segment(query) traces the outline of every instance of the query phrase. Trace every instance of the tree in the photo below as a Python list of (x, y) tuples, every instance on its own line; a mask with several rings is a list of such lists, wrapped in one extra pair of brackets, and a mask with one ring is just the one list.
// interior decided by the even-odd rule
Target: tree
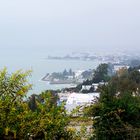
[(71, 76), (73, 76), (73, 72), (71, 68), (70, 67), (68, 74)]
[(66, 127), (68, 123), (68, 118), (65, 111), (64, 106), (57, 106), (55, 103), (55, 98), (53, 98), (52, 94), (48, 92), (44, 92), (39, 96), (37, 96), (41, 98), (38, 98), (34, 95), (32, 95), (28, 101), (26, 97), (27, 92), (31, 89), (31, 85), (28, 83), (27, 78), (30, 74), (30, 70), (26, 72), (18, 71), (12, 74), (8, 74), (7, 70), (3, 69), (0, 73), (0, 139), (18, 139), (22, 140), (23, 139), (25, 140), (32, 136), (33, 139), (39, 139), (58, 140), (63, 138), (64, 139), (71, 139), (71, 134), (67, 131)]
[[(30, 124), (29, 124), (31, 127), (28, 131), (28, 133), (32, 134), (34, 137), (35, 138), (39, 137), (40, 134), (42, 134), (44, 135), (44, 139), (47, 139), (58, 140), (62, 138), (65, 139), (69, 139), (70, 136), (66, 129), (66, 127), (68, 123), (68, 118), (64, 109), (64, 106), (55, 106), (57, 105), (53, 102), (52, 95), (50, 92), (44, 92), (38, 96), (42, 99), (40, 103), (40, 100), (36, 99), (37, 106), (37, 110), (36, 111), (32, 113), (32, 120), (30, 120)], [(28, 125), (26, 126), (28, 129)]]
[(28, 105), (29, 107), (32, 111), (36, 111), (37, 107), (36, 99), (36, 95), (34, 93), (33, 96), (32, 94), (30, 98), (29, 96), (29, 101)]
[(113, 76), (109, 82), (110, 86), (114, 87), (117, 93), (118, 92), (123, 94), (124, 92), (128, 92), (128, 91), (132, 92), (136, 94), (136, 92), (138, 92), (140, 88), (140, 73), (139, 71), (134, 69), (132, 70), (127, 70), (125, 69), (120, 70), (115, 76)]
[(135, 59), (130, 61), (130, 65), (131, 67), (135, 67), (140, 66), (140, 60), (139, 59)]
[(94, 83), (98, 83), (103, 81), (106, 82), (109, 80), (108, 69), (109, 68), (108, 64), (100, 64), (94, 72), (94, 75), (92, 81)]
[[(139, 132), (140, 128), (140, 93), (138, 89), (140, 83), (139, 82), (139, 73), (135, 71), (130, 71), (132, 72), (125, 73), (118, 76), (118, 75), (114, 76), (108, 83), (109, 84), (102, 86), (100, 89), (100, 93), (101, 91), (100, 97), (97, 101), (97, 103), (93, 104), (88, 111), (93, 118), (93, 123), (94, 133), (97, 140), (100, 139), (105, 140), (103, 139), (113, 140), (128, 139), (130, 136), (132, 140), (135, 139), (131, 136), (136, 135), (134, 136), (140, 138)], [(137, 77), (133, 77), (134, 74)]]
[(16, 72), (10, 75), (9, 73), (8, 75), (6, 68), (5, 68), (1, 71), (0, 72), (0, 119), (0, 135), (8, 135), (8, 133), (9, 131), (14, 133), (14, 136), (16, 136), (17, 132), (20, 127), (18, 123), (19, 123), (18, 116), (22, 111), (23, 114), (23, 107), (24, 109), (26, 108), (23, 100), (27, 93), (30, 88), (31, 90), (31, 86), (27, 81), (27, 76), (31, 75), (30, 74), (30, 71), (25, 72), (19, 71)]
[(68, 75), (68, 73), (66, 69), (63, 71), (63, 75), (66, 76)]
[(81, 84), (86, 85), (92, 85), (92, 81), (88, 79), (82, 82), (84, 83)]
[(82, 77), (85, 79), (91, 79), (92, 77), (93, 71), (92, 70), (89, 70), (82, 72)]

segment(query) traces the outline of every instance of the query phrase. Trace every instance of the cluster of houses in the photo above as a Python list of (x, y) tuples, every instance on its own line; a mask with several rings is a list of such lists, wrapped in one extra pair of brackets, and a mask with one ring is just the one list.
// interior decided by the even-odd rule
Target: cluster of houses
[[(67, 111), (67, 112), (71, 112), (72, 110), (77, 108), (79, 106), (86, 106), (94, 103), (97, 99), (98, 97), (99, 99), (100, 94), (97, 89), (99, 89), (97, 88), (101, 85), (107, 84), (103, 82), (99, 82), (101, 83), (92, 83), (92, 85), (82, 85), (81, 91), (80, 92), (67, 91), (59, 93), (58, 94), (60, 100), (60, 104), (61, 102), (65, 102), (65, 107)], [(114, 67), (114, 72), (116, 72), (123, 68), (127, 68), (128, 70), (129, 66), (117, 65), (115, 66)], [(85, 91), (89, 91), (93, 86), (94, 91), (91, 93), (83, 93), (82, 91), (87, 90)]]
[[(96, 91), (99, 85), (104, 83), (95, 83), (97, 84), (87, 85), (82, 85), (82, 87), (81, 92), (64, 92), (58, 93), (59, 99), (60, 99), (60, 103), (65, 102), (65, 107), (67, 111), (68, 112), (74, 111), (72, 110), (75, 109), (79, 106), (81, 106), (81, 107), (86, 105), (86, 106), (91, 104), (95, 102), (100, 95), (100, 93)], [(88, 90), (92, 87), (94, 87), (95, 91), (96, 92), (90, 93), (82, 93), (82, 90)]]

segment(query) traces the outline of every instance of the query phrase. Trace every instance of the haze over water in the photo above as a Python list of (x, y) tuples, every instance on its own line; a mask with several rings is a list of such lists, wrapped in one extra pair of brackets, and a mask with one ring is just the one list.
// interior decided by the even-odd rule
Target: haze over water
[[(139, 38), (140, 34), (140, 20), (139, 16), (140, 10), (140, 0), (119, 0), (115, 1), (109, 0), (73, 0), (69, 1), (63, 0), (26, 0), (22, 1), (16, 0), (12, 1), (4, 0), (0, 2), (0, 68), (7, 66), (9, 72), (14, 71), (18, 69), (32, 69), (33, 71), (32, 81), (35, 83), (35, 92), (40, 90), (37, 90), (39, 85), (38, 80), (48, 72), (61, 71), (65, 68), (82, 69), (94, 68), (97, 65), (96, 62), (84, 62), (68, 61), (66, 62), (50, 61), (44, 60), (48, 55), (69, 54), (73, 52), (94, 52), (98, 54), (111, 52), (112, 53), (122, 51), (126, 53), (129, 52), (140, 52), (140, 42)], [(40, 83), (40, 87), (45, 88)]]
[(49, 85), (45, 82), (41, 81), (41, 78), (47, 74), (48, 73), (57, 72), (61, 72), (65, 69), (67, 69), (67, 70), (71, 68), (74, 70), (79, 70), (79, 69), (83, 70), (92, 69), (96, 67), (98, 63), (98, 62), (85, 61), (65, 60), (48, 60), (46, 59), (48, 55), (59, 55), (59, 56), (68, 54), (67, 51), (53, 51), (53, 53), (48, 51), (47, 47), (46, 49), (43, 50), (39, 49), (40, 50), (34, 49), (34, 51), (30, 50), (26, 50), (22, 49), (18, 50), (19, 49), (14, 49), (10, 50), (10, 49), (5, 50), (1, 50), (1, 52), (0, 57), (1, 55), (0, 64), (0, 69), (4, 68), (2, 67), (7, 67), (7, 68), (10, 73), (20, 69), (25, 70), (33, 70), (32, 75), (29, 80), (33, 85), (33, 90), (29, 92), (31, 93), (38, 93), (44, 90), (49, 89), (58, 89), (64, 86), (50, 85)]

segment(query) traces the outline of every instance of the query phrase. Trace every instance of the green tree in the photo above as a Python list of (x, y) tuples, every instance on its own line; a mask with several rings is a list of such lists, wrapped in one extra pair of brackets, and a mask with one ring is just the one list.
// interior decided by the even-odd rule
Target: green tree
[(132, 70), (121, 69), (115, 76), (113, 76), (109, 82), (110, 86), (111, 86), (117, 91), (115, 92), (119, 92), (121, 95), (121, 93), (123, 94), (124, 92), (128, 92), (128, 91), (132, 92), (136, 94), (138, 91), (139, 93), (140, 85), (140, 73), (139, 71), (134, 69)]
[(8, 131), (10, 131), (14, 133), (14, 135), (16, 135), (18, 128), (19, 130), (18, 121), (19, 123), (17, 115), (18, 116), (20, 112), (22, 112), (24, 104), (24, 102), (23, 100), (27, 93), (30, 88), (31, 90), (31, 86), (28, 82), (26, 77), (30, 75), (30, 71), (25, 72), (19, 71), (16, 72), (10, 75), (9, 73), (8, 75), (6, 68), (1, 71), (0, 72), (0, 135), (8, 135)]
[[(134, 138), (130, 136), (135, 135), (135, 137), (136, 137), (140, 138), (139, 132), (140, 126), (140, 105), (139, 78), (139, 73), (135, 71), (131, 71), (129, 74), (129, 72), (125, 72), (124, 74), (114, 76), (109, 82), (108, 84), (101, 87), (100, 92), (101, 92), (100, 97), (95, 104), (91, 106), (89, 110), (90, 114), (94, 119), (93, 118), (93, 123), (94, 133), (97, 140), (100, 139), (105, 140), (103, 139), (113, 140), (128, 139), (129, 136), (133, 140)], [(134, 74), (137, 77), (133, 77)]]
[(56, 106), (54, 96), (52, 96), (52, 94), (48, 92), (44, 92), (39, 96), (32, 95), (28, 101), (26, 97), (27, 92), (31, 89), (31, 85), (29, 84), (27, 79), (30, 74), (30, 71), (26, 72), (18, 71), (12, 74), (8, 74), (7, 70), (3, 69), (0, 73), (0, 139), (18, 139), (22, 140), (22, 139), (26, 140), (27, 139), (32, 135), (33, 139), (58, 140), (63, 138), (64, 139), (71, 139), (71, 135), (72, 134), (67, 131), (66, 127), (68, 123), (68, 116), (67, 116), (63, 105), (61, 106)]
[(101, 81), (107, 82), (109, 79), (108, 71), (109, 67), (108, 64), (100, 64), (94, 72), (94, 73), (93, 77), (92, 82), (96, 83), (103, 82)]

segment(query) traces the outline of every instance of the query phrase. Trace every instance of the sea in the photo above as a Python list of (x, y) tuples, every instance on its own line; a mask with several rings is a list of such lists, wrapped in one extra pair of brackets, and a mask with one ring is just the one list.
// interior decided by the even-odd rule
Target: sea
[(28, 70), (32, 70), (31, 76), (29, 77), (29, 81), (33, 86), (32, 85), (32, 90), (30, 90), (28, 94), (29, 96), (32, 94), (40, 94), (42, 91), (52, 89), (57, 90), (55, 89), (60, 89), (71, 86), (69, 85), (51, 85), (46, 82), (41, 80), (47, 73), (57, 72), (61, 72), (65, 69), (69, 70), (70, 68), (74, 71), (78, 70), (82, 70), (95, 69), (98, 65), (101, 62), (97, 62), (97, 60), (93, 61), (73, 60), (49, 60), (47, 59), (48, 55), (59, 56), (63, 56), (71, 53), (64, 50), (58, 51), (43, 49), (44, 50), (37, 48), (39, 49), (33, 48), (35, 49), (21, 49), (20, 47), (16, 49), (11, 48), (5, 49), (1, 49), (0, 54), (0, 69), (2, 69), (5, 67), (6, 67), (9, 73), (16, 72), (14, 71), (21, 70), (25, 71)]

